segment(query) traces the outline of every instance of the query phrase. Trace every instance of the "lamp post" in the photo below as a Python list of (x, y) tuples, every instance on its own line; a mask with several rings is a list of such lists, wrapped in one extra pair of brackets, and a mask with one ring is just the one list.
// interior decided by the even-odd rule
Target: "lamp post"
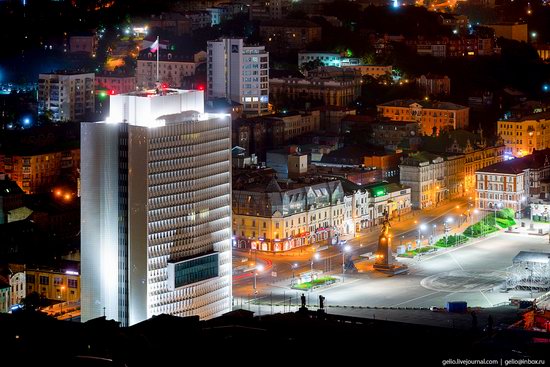
[(257, 294), (257, 274), (262, 271), (263, 271), (263, 265), (256, 265), (254, 272), (254, 282), (253, 284), (254, 294)]
[(61, 286), (61, 296), (60, 311), (60, 315), (62, 315), (62, 305), (64, 301), (63, 296), (63, 291), (65, 290), (65, 286)]
[(444, 223), (445, 227), (445, 243), (447, 247), (448, 236), (448, 232), (450, 231), (450, 224), (453, 223), (453, 219), (452, 217), (448, 217), (445, 221)]
[(422, 247), (421, 246), (421, 233), (427, 229), (427, 226), (425, 224), (421, 224), (418, 229), (418, 248)]
[(342, 282), (344, 282), (345, 270), (345, 253), (350, 251), (351, 247), (348, 245), (342, 247)]
[(311, 270), (310, 272), (311, 282), (313, 282), (313, 270), (314, 260), (318, 260), (320, 257), (319, 253), (315, 253), (313, 257), (311, 259)]
[(291, 266), (292, 271), (292, 275), (291, 286), (293, 286), (295, 282), (295, 269), (297, 269), (298, 265), (297, 263), (293, 263)]

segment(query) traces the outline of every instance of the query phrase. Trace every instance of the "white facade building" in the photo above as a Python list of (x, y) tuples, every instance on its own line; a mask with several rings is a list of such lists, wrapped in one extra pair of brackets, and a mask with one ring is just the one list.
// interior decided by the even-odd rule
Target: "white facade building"
[(168, 89), (156, 95), (154, 91), (111, 96), (110, 118), (104, 122), (82, 124), (81, 135), (82, 152), (81, 181), (82, 258), (81, 275), (82, 321), (104, 316), (130, 326), (160, 313), (182, 316), (198, 315), (206, 320), (231, 310), (231, 171), (230, 156), (231, 140), (229, 115), (208, 115), (203, 113), (203, 92)]
[(445, 162), (443, 158), (426, 152), (423, 152), (404, 158), (399, 166), (400, 170), (400, 184), (411, 187), (411, 197), (412, 207), (416, 209), (425, 209), (436, 205), (448, 197), (448, 190), (445, 186)]
[(245, 113), (260, 115), (268, 112), (269, 94), (269, 55), (264, 46), (244, 46), (243, 39), (222, 39), (208, 42), (207, 51), (207, 81), (208, 99), (219, 98), (226, 98), (243, 105)]
[(51, 116), (54, 121), (76, 121), (83, 118), (89, 113), (95, 112), (95, 98), (94, 94), (95, 82), (95, 73), (61, 72), (54, 73), (39, 74), (38, 93), (38, 114), (44, 114), (51, 111)]

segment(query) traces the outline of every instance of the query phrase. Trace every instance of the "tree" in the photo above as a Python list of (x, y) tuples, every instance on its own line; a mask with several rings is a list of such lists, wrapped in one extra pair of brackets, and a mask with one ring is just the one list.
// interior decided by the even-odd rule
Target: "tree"
[(315, 59), (310, 61), (309, 61), (302, 64), (300, 68), (300, 72), (301, 72), (304, 74), (309, 71), (314, 70), (324, 65), (324, 64), (321, 60), (317, 59)]

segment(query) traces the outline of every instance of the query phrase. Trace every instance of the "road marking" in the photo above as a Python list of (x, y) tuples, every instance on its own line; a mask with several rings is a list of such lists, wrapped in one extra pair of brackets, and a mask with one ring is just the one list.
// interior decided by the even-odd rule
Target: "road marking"
[(455, 263), (459, 266), (462, 271), (464, 271), (464, 269), (456, 259), (453, 255), (452, 253), (447, 254), (450, 256)]
[(400, 305), (414, 301), (422, 298), (430, 296), (435, 294), (442, 293), (439, 291), (435, 292), (433, 292), (426, 295), (420, 296), (403, 302), (389, 306), (390, 307), (396, 307)]

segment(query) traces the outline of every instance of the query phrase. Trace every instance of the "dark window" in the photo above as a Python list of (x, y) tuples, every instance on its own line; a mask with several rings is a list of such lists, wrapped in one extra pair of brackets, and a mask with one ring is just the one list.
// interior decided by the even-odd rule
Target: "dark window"
[(34, 284), (35, 282), (35, 275), (31, 275), (27, 274), (26, 277), (26, 281), (27, 283), (31, 283)]
[(218, 265), (218, 253), (214, 253), (209, 255), (199, 257), (174, 264), (174, 268), (175, 282), (174, 286), (175, 288), (212, 278), (217, 277), (219, 272)]
[(71, 288), (77, 288), (78, 286), (78, 281), (75, 279), (68, 279), (68, 287)]
[(49, 285), (49, 277), (47, 276), (40, 276), (40, 284), (43, 285)]

